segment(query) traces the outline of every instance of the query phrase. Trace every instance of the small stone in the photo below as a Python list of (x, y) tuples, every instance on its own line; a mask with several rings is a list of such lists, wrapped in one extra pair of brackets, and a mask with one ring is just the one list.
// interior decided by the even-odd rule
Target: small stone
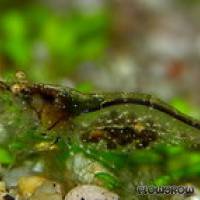
[(65, 196), (65, 200), (92, 200), (96, 199), (101, 200), (119, 200), (119, 196), (116, 194), (112, 192), (108, 191), (108, 190), (98, 186), (90, 185), (81, 185), (83, 186), (78, 186), (74, 188)]
[(3, 179), (3, 180), (6, 184), (7, 187), (10, 188), (16, 187), (18, 184), (19, 179), (22, 177), (30, 176), (31, 173), (30, 168), (30, 167), (32, 163), (30, 162), (27, 163), (20, 167), (14, 168), (3, 173), (4, 174)]
[(0, 194), (3, 193), (7, 192), (6, 191), (6, 186), (5, 182), (1, 181), (0, 182)]
[(60, 184), (56, 183), (57, 182), (49, 181), (48, 180), (44, 182), (41, 186), (36, 189), (34, 193), (31, 197), (30, 200), (62, 200), (62, 192)]
[(22, 71), (17, 71), (15, 75), (18, 80), (25, 80), (26, 78), (26, 74)]
[(42, 177), (36, 176), (28, 176), (26, 177), (21, 177), (18, 182), (18, 190), (20, 194), (24, 197), (30, 197), (39, 186), (43, 184), (42, 183), (46, 180)]
[(19, 94), (21, 91), (23, 87), (19, 84), (15, 83), (17, 84), (12, 85), (11, 87), (11, 91), (15, 94)]

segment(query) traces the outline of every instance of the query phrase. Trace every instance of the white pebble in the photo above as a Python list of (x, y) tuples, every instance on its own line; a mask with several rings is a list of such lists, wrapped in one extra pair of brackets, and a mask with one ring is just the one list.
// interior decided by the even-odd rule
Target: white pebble
[(65, 196), (65, 200), (119, 200), (119, 199), (118, 195), (103, 188), (98, 186), (90, 185), (81, 185), (83, 186), (78, 186), (74, 188)]

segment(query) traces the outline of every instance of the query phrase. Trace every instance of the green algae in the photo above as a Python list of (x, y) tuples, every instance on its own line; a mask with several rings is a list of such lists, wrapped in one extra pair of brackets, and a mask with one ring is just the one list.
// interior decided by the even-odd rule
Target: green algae
[[(42, 161), (44, 168), (39, 174), (49, 178), (63, 182), (66, 188), (66, 190), (77, 184), (99, 184), (116, 192), (125, 200), (138, 199), (144, 199), (144, 197), (138, 196), (135, 189), (141, 183), (148, 185), (161, 185), (190, 183), (199, 186), (200, 168), (199, 155), (200, 139), (200, 130), (166, 113), (147, 105), (127, 104), (113, 105), (96, 109), (90, 111), (90, 108), (97, 108), (99, 103), (112, 100), (119, 97), (119, 95), (108, 96), (100, 95), (95, 96), (78, 94), (73, 90), (68, 90), (73, 97), (70, 106), (77, 105), (79, 106), (70, 108), (67, 111), (74, 111), (70, 118), (63, 118), (68, 122), (64, 125), (59, 125), (50, 130), (46, 129), (43, 125), (35, 110), (27, 102), (22, 96), (14, 96), (9, 92), (1, 92), (0, 97), (0, 122), (4, 129), (5, 138), (1, 140), (0, 163), (7, 164), (12, 168), (22, 165), (25, 161), (29, 160), (35, 164)], [(73, 167), (73, 161), (80, 153), (82, 161), (86, 163), (80, 168)], [(85, 170), (88, 168), (87, 163), (97, 166), (101, 166), (99, 171), (92, 173)], [(85, 171), (86, 175), (89, 173), (91, 178), (87, 180), (87, 176), (82, 176), (80, 171)], [(67, 90), (62, 91), (62, 96)], [(55, 106), (54, 101), (51, 106)], [(68, 167), (70, 162), (72, 167)]]

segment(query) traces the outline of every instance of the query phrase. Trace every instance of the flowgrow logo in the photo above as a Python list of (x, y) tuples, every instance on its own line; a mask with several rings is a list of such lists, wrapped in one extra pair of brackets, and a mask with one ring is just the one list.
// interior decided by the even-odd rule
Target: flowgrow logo
[(186, 186), (137, 186), (137, 193), (140, 195), (161, 195), (159, 194), (166, 195), (175, 195), (177, 194), (182, 195), (186, 194), (190, 195), (188, 194), (193, 194), (194, 192), (194, 187)]

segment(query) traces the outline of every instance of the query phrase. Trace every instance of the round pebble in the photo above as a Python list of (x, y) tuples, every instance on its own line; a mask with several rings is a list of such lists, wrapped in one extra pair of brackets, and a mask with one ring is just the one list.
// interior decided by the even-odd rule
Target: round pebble
[(85, 185), (81, 186), (77, 186), (77, 187), (72, 189), (65, 197), (65, 200), (119, 200), (119, 196), (118, 195), (103, 188), (98, 186), (90, 185)]

